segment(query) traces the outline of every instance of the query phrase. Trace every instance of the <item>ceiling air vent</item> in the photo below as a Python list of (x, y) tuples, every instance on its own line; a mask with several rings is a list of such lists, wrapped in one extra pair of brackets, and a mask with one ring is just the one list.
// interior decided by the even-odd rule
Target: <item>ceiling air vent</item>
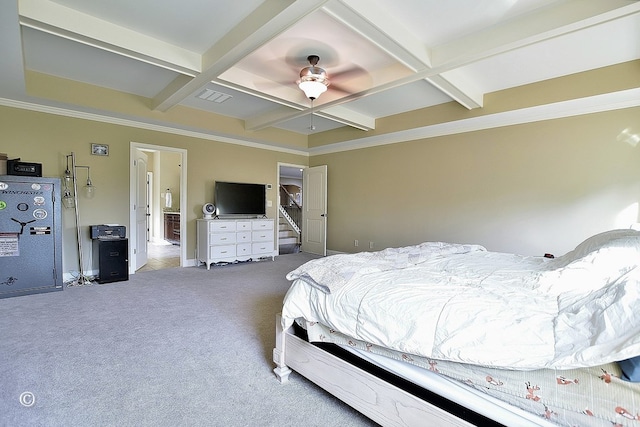
[(232, 95), (226, 94), (210, 89), (205, 89), (199, 93), (197, 97), (204, 100), (217, 103), (221, 103), (233, 97)]

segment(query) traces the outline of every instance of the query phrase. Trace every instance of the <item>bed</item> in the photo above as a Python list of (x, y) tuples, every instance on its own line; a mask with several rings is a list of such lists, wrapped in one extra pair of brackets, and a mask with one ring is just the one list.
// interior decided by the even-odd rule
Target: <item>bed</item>
[(308, 262), (286, 276), (292, 283), (276, 321), (276, 347), (273, 352), (276, 376), (284, 383), (293, 369), (382, 425), (523, 425), (640, 426), (640, 387), (638, 369), (640, 356), (640, 232), (632, 230), (611, 230), (589, 238), (561, 257), (533, 257), (487, 251), (483, 246), (433, 242), (381, 251), (334, 255)]

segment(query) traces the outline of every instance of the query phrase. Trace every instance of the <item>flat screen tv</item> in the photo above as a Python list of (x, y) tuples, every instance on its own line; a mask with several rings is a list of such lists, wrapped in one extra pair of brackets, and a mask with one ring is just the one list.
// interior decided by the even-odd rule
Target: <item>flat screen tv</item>
[(214, 203), (216, 210), (216, 215), (233, 215), (262, 216), (266, 215), (266, 186), (262, 184), (227, 182), (216, 181), (214, 188)]

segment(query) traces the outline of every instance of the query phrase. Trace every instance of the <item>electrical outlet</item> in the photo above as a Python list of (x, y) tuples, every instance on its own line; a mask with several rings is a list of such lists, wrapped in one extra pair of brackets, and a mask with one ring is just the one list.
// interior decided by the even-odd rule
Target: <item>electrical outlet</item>
[(374, 242), (369, 242), (369, 249), (374, 249)]
[(354, 246), (357, 247), (358, 247), (359, 242), (357, 241), (359, 240), (354, 240)]

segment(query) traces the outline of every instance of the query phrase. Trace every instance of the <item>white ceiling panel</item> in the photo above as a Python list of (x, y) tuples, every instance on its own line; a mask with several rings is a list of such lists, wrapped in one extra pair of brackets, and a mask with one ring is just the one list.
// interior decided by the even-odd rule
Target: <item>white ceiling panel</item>
[[(226, 116), (241, 118), (253, 116), (266, 113), (272, 108), (272, 102), (240, 92), (230, 88), (210, 83), (205, 86), (184, 100), (181, 104), (182, 105)], [(213, 91), (222, 94), (232, 96), (220, 103), (213, 101), (205, 100), (198, 96), (206, 90)]]
[[(487, 93), (553, 78), (572, 74), (633, 60), (640, 57), (640, 14), (636, 14), (600, 25), (573, 32), (563, 37), (534, 44), (477, 62), (454, 71), (462, 74), (471, 79)], [(639, 37), (627, 37), (634, 33)]]
[(191, 0), (187, 1), (125, 0), (93, 1), (81, 0), (53, 0), (54, 3), (97, 17), (114, 24), (131, 29), (174, 45), (196, 52), (202, 53), (229, 31), (261, 4), (265, 0), (242, 0), (230, 5), (228, 0)]
[(377, 0), (377, 4), (384, 14), (406, 28), (411, 32), (427, 46), (436, 46), (469, 34), (483, 30), (502, 21), (507, 20), (555, 2), (553, 0), (457, 0), (453, 1), (431, 0), (426, 0), (411, 2), (411, 7), (402, 7), (397, 0)]
[(358, 112), (377, 118), (388, 116), (444, 103), (452, 101), (452, 98), (443, 93), (424, 80), (415, 82), (398, 87), (387, 91), (354, 101), (348, 104), (348, 107)]
[(120, 55), (91, 47), (65, 38), (53, 37), (45, 33), (28, 28), (22, 28), (22, 35), (25, 65), (27, 69), (111, 89), (146, 97), (152, 97), (177, 77), (177, 73)]

